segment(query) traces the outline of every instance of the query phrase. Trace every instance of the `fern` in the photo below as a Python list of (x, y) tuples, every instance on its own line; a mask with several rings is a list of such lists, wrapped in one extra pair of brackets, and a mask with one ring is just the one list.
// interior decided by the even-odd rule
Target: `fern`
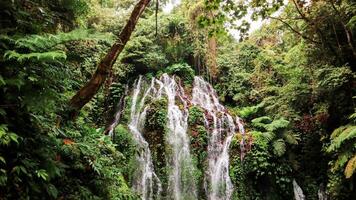
[(275, 134), (271, 132), (264, 132), (263, 134), (262, 132), (262, 137), (267, 141), (269, 142), (273, 140), (275, 138)]
[(4, 54), (4, 58), (10, 60), (14, 59), (18, 61), (19, 62), (21, 62), (34, 59), (38, 61), (45, 61), (43, 62), (50, 61), (66, 60), (66, 56), (65, 52), (61, 51), (40, 52), (30, 53), (25, 54), (21, 54), (15, 51), (8, 51)]
[(344, 167), (344, 166), (348, 161), (351, 156), (352, 158), (352, 153), (348, 151), (344, 152), (339, 153), (337, 158), (333, 165), (332, 169), (330, 169), (334, 172), (343, 167)]
[(281, 119), (275, 120), (271, 123), (267, 125), (266, 124), (266, 129), (269, 131), (273, 132), (281, 129), (287, 128), (289, 125), (289, 121), (286, 120), (282, 118)]
[(239, 116), (245, 119), (250, 117), (255, 114), (262, 108), (264, 104), (262, 103), (259, 104), (255, 106), (245, 107), (244, 107), (238, 111)]
[(326, 152), (331, 153), (336, 153), (337, 159), (333, 162), (333, 166), (331, 170), (333, 173), (341, 168), (345, 167), (344, 174), (346, 178), (350, 178), (353, 174), (356, 168), (356, 125), (354, 124), (356, 115), (354, 112), (348, 119), (353, 120), (349, 124), (340, 127), (334, 130), (330, 137), (331, 141), (330, 145), (327, 147)]
[(356, 126), (348, 125), (347, 126), (343, 126), (337, 129), (332, 133), (331, 138), (332, 139), (331, 144), (327, 149), (327, 153), (328, 151), (329, 153), (337, 151), (341, 146), (343, 144), (347, 141), (352, 139), (356, 138)]
[(282, 156), (285, 153), (286, 149), (286, 145), (284, 140), (283, 139), (279, 139), (274, 141), (273, 141), (272, 145), (274, 154), (278, 156)]
[(349, 116), (349, 119), (353, 121), (351, 122), (354, 122), (355, 124), (356, 120), (356, 111), (355, 109), (354, 113)]
[(282, 156), (286, 151), (286, 145), (289, 144), (298, 144), (298, 140), (300, 140), (299, 136), (290, 132), (287, 131), (287, 127), (288, 128), (290, 123), (289, 121), (282, 118), (276, 120), (272, 120), (269, 116), (264, 116), (257, 118), (253, 119), (251, 124), (256, 128), (262, 131), (262, 135), (261, 133), (262, 138), (266, 140), (271, 146), (273, 153), (277, 156)]
[(265, 130), (266, 124), (268, 124), (272, 122), (272, 119), (270, 117), (266, 116), (261, 116), (263, 117), (256, 118), (251, 121), (253, 126), (257, 128), (264, 128)]
[(345, 168), (344, 175), (345, 173), (346, 178), (350, 178), (353, 174), (356, 168), (356, 153), (348, 162)]
[(32, 35), (25, 37), (19, 39), (15, 41), (16, 48), (23, 48), (28, 49), (32, 51), (46, 51), (55, 47), (56, 45), (64, 43), (71, 41), (82, 40), (100, 40), (105, 41), (110, 43), (114, 40), (113, 39), (112, 35), (105, 34), (99, 33), (91, 33), (87, 30), (82, 29), (78, 29), (67, 33), (59, 33), (55, 35), (51, 34), (37, 35)]
[(299, 136), (296, 134), (294, 134), (290, 132), (284, 132), (282, 136), (285, 141), (289, 144), (298, 144), (298, 140), (300, 140)]

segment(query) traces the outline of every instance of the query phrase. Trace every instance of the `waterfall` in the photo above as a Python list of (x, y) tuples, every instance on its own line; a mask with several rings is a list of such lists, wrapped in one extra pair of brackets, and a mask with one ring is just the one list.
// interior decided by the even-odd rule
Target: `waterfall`
[(239, 131), (244, 134), (243, 126), (239, 118), (231, 116), (226, 108), (219, 103), (217, 95), (215, 91), (210, 84), (205, 81), (200, 77), (195, 77), (194, 81), (193, 96), (192, 102), (194, 105), (202, 107), (205, 111), (204, 119), (205, 121), (205, 125), (209, 133), (208, 154), (208, 168), (206, 174), (206, 192), (209, 200), (225, 200), (230, 199), (233, 191), (233, 186), (229, 174), (229, 147), (234, 134)]
[[(187, 133), (188, 125), (188, 108), (183, 88), (172, 78), (165, 73), (158, 82), (164, 90), (163, 90), (168, 99), (168, 121), (167, 125), (168, 129), (167, 138), (168, 143), (172, 148), (172, 155), (168, 164), (172, 166), (171, 172), (169, 176), (169, 185), (168, 192), (173, 195), (173, 199), (177, 200), (184, 199), (196, 199), (197, 197), (195, 186), (195, 183), (192, 172), (193, 168), (189, 147), (190, 143)], [(176, 102), (177, 98), (183, 105), (181, 109)], [(158, 98), (160, 96), (162, 90), (159, 90)]]
[[(190, 139), (188, 133), (188, 128), (189, 106), (192, 105), (200, 107), (204, 110), (204, 124), (209, 136), (207, 161), (208, 165), (205, 170), (204, 181), (206, 194), (209, 200), (228, 200), (232, 198), (233, 186), (229, 174), (229, 148), (233, 137), (236, 132), (244, 133), (243, 126), (239, 118), (231, 115), (225, 107), (219, 103), (217, 95), (212, 86), (200, 77), (195, 77), (192, 92), (192, 97), (186, 95), (179, 79), (163, 74), (159, 79), (153, 78), (148, 82), (141, 76), (136, 80), (132, 95), (130, 114), (129, 128), (139, 148), (139, 153), (137, 157), (138, 165), (134, 178), (133, 185), (134, 190), (138, 192), (144, 200), (158, 199), (162, 198), (160, 194), (165, 194), (164, 199), (185, 200), (193, 200), (198, 199), (196, 181), (194, 175), (196, 168), (193, 164), (190, 149)], [(164, 144), (166, 149), (165, 156), (167, 179), (163, 179), (165, 184), (163, 184), (155, 172), (153, 161), (149, 144), (145, 138), (146, 134), (145, 129), (146, 116), (152, 102), (162, 98), (167, 99), (167, 116), (166, 129), (164, 135)]]
[(301, 188), (294, 179), (293, 181), (293, 188), (295, 200), (305, 200), (305, 197)]
[(128, 92), (128, 83), (127, 85), (126, 83), (124, 92), (120, 98), (120, 99), (116, 107), (117, 107), (117, 110), (114, 116), (114, 118), (111, 123), (107, 126), (105, 131), (103, 132), (113, 138), (114, 136), (114, 130), (120, 121), (121, 118), (125, 107), (125, 97), (127, 96)]
[[(143, 137), (142, 132), (146, 114), (147, 107), (145, 107), (144, 103), (147, 96), (150, 91), (154, 89), (153, 84), (144, 92), (140, 102), (138, 105), (138, 98), (143, 89), (142, 81), (142, 77), (140, 76), (136, 84), (136, 86), (133, 92), (130, 120), (129, 124), (129, 128), (133, 135), (140, 149), (139, 157), (138, 155), (137, 159), (139, 164), (139, 167), (136, 173), (136, 179), (134, 183), (134, 189), (139, 192), (143, 200), (149, 199), (153, 199), (154, 194), (159, 197), (161, 190), (161, 183), (154, 171), (153, 166), (150, 149), (148, 144)], [(155, 185), (158, 188), (154, 188)]]
[(318, 200), (328, 200), (328, 198), (326, 190), (323, 184), (320, 184), (318, 191)]
[[(141, 76), (138, 80), (133, 94), (131, 108), (131, 118), (129, 127), (136, 141), (142, 149), (142, 151), (138, 158), (140, 165), (140, 169), (141, 173), (138, 174), (134, 186), (135, 190), (142, 194), (142, 199), (152, 199), (154, 192), (153, 186), (155, 182), (161, 187), (160, 181), (154, 172), (151, 155), (148, 143), (145, 140), (142, 133), (148, 107), (145, 101), (148, 96), (152, 100), (156, 100), (166, 96), (168, 102), (167, 113), (168, 111), (167, 127), (168, 131), (166, 136), (168, 145), (172, 148), (171, 155), (168, 155), (167, 164), (169, 171), (169, 179), (167, 191), (172, 199), (180, 200), (183, 199), (197, 199), (196, 188), (192, 172), (193, 167), (189, 147), (190, 142), (187, 134), (188, 122), (188, 110), (187, 103), (183, 96), (185, 96), (183, 88), (171, 77), (165, 74), (159, 79), (152, 78), (150, 87), (145, 89)], [(143, 95), (139, 104), (137, 103), (139, 94)], [(178, 107), (182, 104), (183, 108)]]

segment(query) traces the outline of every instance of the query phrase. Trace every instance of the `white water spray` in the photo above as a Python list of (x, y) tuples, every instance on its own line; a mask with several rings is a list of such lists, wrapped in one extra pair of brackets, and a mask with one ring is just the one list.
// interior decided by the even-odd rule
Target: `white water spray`
[(131, 116), (129, 127), (140, 149), (138, 160), (139, 165), (134, 183), (134, 189), (141, 194), (142, 199), (159, 199), (162, 189), (161, 182), (155, 172), (148, 143), (143, 136), (144, 134), (144, 124), (146, 120), (146, 114), (151, 102), (163, 98), (167, 98), (167, 131), (164, 136), (166, 141), (164, 145), (170, 150), (166, 152), (167, 180), (167, 188), (164, 188), (165, 194), (165, 198), (177, 200), (193, 200), (198, 199), (196, 188), (196, 181), (193, 173), (196, 169), (192, 162), (192, 158), (190, 152), (190, 140), (188, 134), (188, 105), (194, 105), (203, 108), (205, 112), (204, 116), (205, 126), (209, 134), (208, 153), (208, 166), (205, 172), (206, 193), (209, 200), (228, 200), (232, 198), (233, 186), (229, 174), (229, 148), (233, 137), (236, 132), (244, 133), (243, 125), (238, 117), (234, 117), (228, 113), (227, 109), (219, 103), (216, 92), (211, 85), (199, 77), (194, 77), (194, 86), (191, 99), (186, 95), (184, 90), (179, 81), (165, 74), (159, 79), (153, 78), (148, 85), (141, 76), (137, 81), (133, 92), (131, 108)]
[(195, 77), (194, 81), (193, 96), (192, 103), (205, 109), (205, 125), (209, 133), (208, 156), (208, 168), (206, 174), (206, 180), (207, 184), (206, 191), (209, 200), (227, 200), (232, 198), (233, 186), (229, 174), (229, 147), (234, 135), (238, 130), (242, 134), (244, 134), (243, 126), (238, 117), (234, 119), (228, 112), (226, 108), (219, 103), (217, 95), (211, 85), (199, 77)]
[(149, 199), (149, 200), (153, 199), (154, 196), (159, 197), (161, 190), (161, 183), (154, 171), (153, 166), (150, 149), (148, 144), (143, 137), (142, 132), (146, 114), (147, 107), (143, 107), (144, 105), (145, 99), (149, 93), (153, 89), (152, 85), (144, 94), (139, 104), (137, 105), (139, 95), (142, 89), (142, 77), (140, 77), (137, 82), (136, 86), (133, 93), (131, 109), (131, 115), (130, 119), (129, 128), (133, 135), (140, 149), (140, 152), (137, 158), (139, 164), (134, 184), (134, 189), (140, 193), (143, 200)]

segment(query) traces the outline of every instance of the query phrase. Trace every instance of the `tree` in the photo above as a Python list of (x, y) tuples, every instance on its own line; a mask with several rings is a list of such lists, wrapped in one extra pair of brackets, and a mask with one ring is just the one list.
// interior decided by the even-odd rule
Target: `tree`
[(71, 112), (70, 114), (72, 118), (76, 116), (78, 111), (87, 103), (90, 101), (104, 83), (116, 60), (118, 56), (122, 51), (129, 39), (131, 35), (134, 30), (138, 20), (145, 9), (150, 2), (150, 0), (140, 0), (135, 6), (126, 25), (125, 26), (118, 36), (118, 38), (109, 50), (107, 54), (103, 57), (99, 63), (95, 72), (91, 78), (88, 83), (87, 83), (74, 95), (70, 101)]

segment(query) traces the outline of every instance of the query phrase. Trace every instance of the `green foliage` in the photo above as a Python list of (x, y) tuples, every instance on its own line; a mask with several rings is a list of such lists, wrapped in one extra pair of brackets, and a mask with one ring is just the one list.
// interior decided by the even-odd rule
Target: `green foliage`
[[(71, 31), (66, 24), (58, 24), (56, 31), (50, 30), (53, 24), (48, 25), (57, 15), (42, 2), (26, 1), (26, 12), (31, 12), (26, 21), (34, 23), (30, 30), (26, 29), (29, 25), (18, 28), (18, 32), (14, 34), (8, 30), (1, 33), (0, 40), (1, 67), (0, 84), (1, 107), (0, 112), (0, 188), (1, 192), (0, 199), (56, 199), (60, 198), (73, 199), (138, 199), (137, 195), (132, 192), (124, 176), (125, 172), (123, 154), (127, 155), (128, 159), (133, 156), (133, 152), (118, 151), (108, 137), (102, 135), (101, 129), (95, 130), (96, 126), (88, 119), (82, 119), (87, 113), (83, 112), (76, 125), (63, 123), (60, 113), (66, 110), (68, 99), (86, 77), (91, 74), (98, 58), (112, 41), (112, 35), (99, 33), (94, 30), (78, 29)], [(48, 17), (48, 21), (42, 25), (41, 29), (37, 29), (37, 20), (42, 17)], [(14, 17), (17, 21), (13, 26), (18, 26), (23, 18), (22, 14), (17, 13)], [(20, 13), (22, 8), (18, 1), (14, 1), (13, 5)], [(67, 9), (60, 12), (61, 19), (66, 20)], [(33, 9), (43, 12), (43, 16), (30, 17), (35, 15)], [(60, 9), (61, 2), (51, 5)], [(84, 5), (85, 1), (75, 1)], [(90, 62), (89, 67), (83, 60)], [(66, 1), (69, 7), (72, 1)], [(91, 46), (100, 46), (95, 49)], [(65, 31), (59, 27), (65, 27)], [(50, 13), (51, 17), (45, 16)]]
[(35, 59), (38, 61), (44, 62), (57, 61), (65, 60), (67, 58), (64, 51), (55, 51), (39, 53), (35, 53), (21, 54), (14, 51), (7, 51), (4, 55), (5, 58), (10, 59), (8, 60), (14, 59), (21, 63), (27, 60)]
[(281, 119), (273, 120), (269, 117), (268, 116), (264, 116), (262, 117), (256, 118), (251, 121), (253, 127), (257, 129), (260, 133), (270, 144), (272, 148), (273, 153), (277, 156), (282, 156), (286, 151), (286, 145), (289, 144), (294, 145), (298, 144), (299, 136), (288, 131), (288, 129), (290, 122), (282, 118)]
[(146, 128), (149, 130), (161, 130), (161, 131), (165, 130), (167, 122), (167, 99), (163, 98), (159, 99), (158, 99), (152, 102), (151, 103), (147, 111), (147, 116), (145, 124), (145, 128)]
[(9, 132), (8, 128), (6, 124), (1, 124), (0, 127), (0, 145), (2, 145), (6, 146), (10, 145), (11, 142), (13, 142), (17, 144), (19, 144), (18, 137), (20, 137), (16, 134), (12, 132)]
[(167, 67), (164, 71), (169, 74), (172, 75), (176, 75), (183, 79), (183, 81), (187, 84), (192, 84), (192, 83), (194, 79), (194, 75), (195, 75), (194, 71), (188, 64), (184, 63), (179, 63), (181, 64), (175, 64)]
[[(356, 139), (356, 127), (353, 120), (348, 124), (340, 127), (334, 130), (330, 137), (330, 142), (325, 151), (333, 156), (333, 160), (329, 163), (331, 167), (330, 170), (328, 187), (331, 192), (332, 197), (339, 198), (344, 198), (340, 191), (347, 190), (346, 184), (348, 179), (352, 179), (354, 173), (356, 169), (356, 145), (355, 147)], [(351, 120), (355, 114), (354, 112), (350, 117)], [(339, 176), (343, 172), (344, 176)]]
[[(269, 146), (269, 141), (259, 132), (251, 132), (254, 139), (254, 145), (251, 151), (245, 156), (244, 160), (241, 160), (239, 155), (233, 154), (231, 160), (230, 175), (234, 183), (238, 186), (234, 194), (234, 199), (248, 199), (252, 197), (256, 199), (270, 198), (273, 199), (289, 199), (293, 195), (291, 187), (292, 179), (292, 171), (291, 167), (283, 157), (276, 160), (274, 155), (270, 153)], [(239, 147), (239, 142), (235, 137), (232, 143), (233, 147)]]
[[(61, 114), (65, 112), (68, 100), (91, 76), (99, 59), (103, 56), (114, 39), (111, 33), (118, 33), (129, 15), (133, 1), (96, 0), (28, 1), (1, 1), (0, 44), (0, 180), (1, 199), (140, 199), (131, 189), (132, 180), (137, 164), (137, 147), (127, 126), (130, 105), (126, 106), (123, 118), (116, 130), (112, 141), (102, 134), (102, 127), (106, 124), (124, 91), (124, 85), (140, 74), (146, 74), (149, 79), (164, 72), (180, 76), (189, 88), (195, 74), (202, 76), (208, 74), (209, 37), (214, 36), (217, 41), (217, 52), (218, 76), (212, 81), (220, 98), (235, 113), (244, 119), (247, 138), (252, 139), (252, 148), (246, 155), (244, 161), (240, 159), (240, 141), (242, 136), (238, 134), (233, 140), (230, 150), (230, 171), (235, 190), (233, 199), (293, 199), (292, 182), (295, 178), (302, 187), (307, 199), (316, 200), (319, 186), (327, 184), (327, 191), (331, 199), (355, 199), (354, 183), (356, 163), (354, 98), (355, 66), (355, 4), (350, 1), (299, 1), (295, 4), (291, 1), (267, 24), (247, 38), (249, 19), (267, 18), (283, 5), (284, 1), (184, 1), (170, 14), (158, 13), (158, 29), (157, 33), (153, 6), (149, 6), (137, 25), (135, 32), (111, 72), (105, 86), (80, 114), (75, 124), (64, 123)], [(164, 136), (167, 118), (166, 99), (150, 102), (145, 123), (145, 139), (149, 142), (155, 169), (163, 183), (167, 182), (166, 152)], [(203, 185), (209, 135), (204, 125), (203, 110), (192, 105), (189, 109), (189, 132), (193, 164), (198, 168), (191, 173), (186, 170), (183, 182), (191, 178), (186, 174), (193, 174), (199, 185)], [(242, 41), (238, 43), (226, 33), (226, 26), (239, 29)], [(204, 199), (204, 188), (199, 188), (199, 198)], [(239, 18), (241, 23), (231, 24)]]
[(259, 104), (255, 106), (252, 106), (244, 107), (238, 110), (237, 112), (238, 116), (242, 117), (244, 119), (251, 119), (252, 117), (253, 116), (260, 111), (263, 106), (263, 104)]
[(188, 121), (189, 125), (194, 126), (192, 125), (198, 124), (203, 125), (204, 123), (204, 115), (203, 111), (200, 107), (194, 106), (193, 106), (189, 108), (189, 116)]

